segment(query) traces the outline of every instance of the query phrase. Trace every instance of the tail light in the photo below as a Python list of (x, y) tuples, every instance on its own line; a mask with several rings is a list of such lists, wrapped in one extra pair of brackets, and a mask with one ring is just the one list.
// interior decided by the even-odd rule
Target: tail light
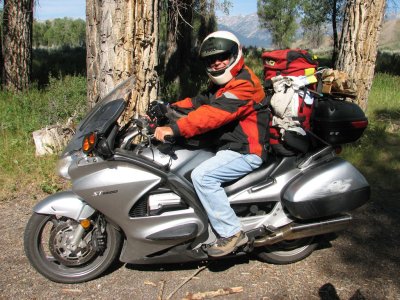
[(334, 147), (335, 154), (337, 154), (337, 155), (341, 153), (342, 151), (342, 147), (339, 145)]
[(85, 136), (85, 137), (82, 143), (82, 149), (84, 153), (90, 153), (93, 149), (97, 141), (97, 136), (95, 132), (94, 132)]
[(366, 128), (368, 125), (368, 120), (364, 120), (362, 121), (352, 121), (351, 124), (353, 128)]

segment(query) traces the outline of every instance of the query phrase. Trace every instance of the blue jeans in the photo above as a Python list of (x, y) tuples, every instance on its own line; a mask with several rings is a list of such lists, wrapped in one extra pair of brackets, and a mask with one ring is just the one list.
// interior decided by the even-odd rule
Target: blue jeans
[(229, 150), (221, 150), (213, 157), (205, 161), (193, 170), (191, 176), (194, 187), (201, 202), (206, 211), (211, 224), (215, 231), (222, 237), (229, 237), (237, 233), (241, 230), (241, 223), (233, 210), (230, 206), (228, 198), (221, 184), (225, 182), (232, 181), (245, 175), (257, 168), (262, 164), (262, 159), (258, 156), (254, 154), (243, 154)]

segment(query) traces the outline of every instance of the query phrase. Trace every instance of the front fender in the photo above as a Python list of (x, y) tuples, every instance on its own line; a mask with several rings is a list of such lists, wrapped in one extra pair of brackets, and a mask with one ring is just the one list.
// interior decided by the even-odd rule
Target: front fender
[(39, 214), (45, 214), (52, 215), (63, 216), (79, 221), (87, 218), (91, 216), (95, 211), (92, 207), (87, 204), (77, 195), (71, 191), (63, 191), (49, 196), (44, 199), (33, 208), (33, 211)]

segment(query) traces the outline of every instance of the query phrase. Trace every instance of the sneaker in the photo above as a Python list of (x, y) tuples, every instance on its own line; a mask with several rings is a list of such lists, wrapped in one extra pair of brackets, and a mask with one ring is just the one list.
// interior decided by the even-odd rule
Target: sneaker
[(208, 254), (213, 257), (217, 257), (226, 255), (234, 251), (240, 246), (246, 244), (248, 241), (248, 237), (243, 233), (245, 232), (241, 231), (240, 232), (230, 237), (226, 238), (219, 238), (212, 246), (207, 249)]

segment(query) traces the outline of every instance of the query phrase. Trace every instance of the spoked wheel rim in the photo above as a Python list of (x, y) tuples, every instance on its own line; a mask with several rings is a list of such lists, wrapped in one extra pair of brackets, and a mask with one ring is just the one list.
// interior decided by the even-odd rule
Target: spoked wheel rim
[[(88, 244), (85, 249), (81, 248), (83, 250), (68, 250), (72, 253), (67, 254), (67, 243), (68, 235), (72, 234), (74, 227), (78, 225), (75, 221), (75, 225), (69, 220), (58, 219), (54, 216), (48, 216), (43, 222), (42, 226), (37, 233), (37, 250), (48, 268), (59, 275), (80, 276), (87, 274), (94, 270), (97, 266), (101, 264), (106, 255), (99, 256), (99, 255), (92, 245)], [(65, 231), (68, 226), (72, 231)]]
[[(91, 241), (91, 234), (87, 234), (85, 237), (86, 240), (82, 241), (81, 244), (76, 247), (71, 248), (70, 242), (73, 237), (74, 231), (76, 230), (77, 224), (72, 224), (69, 222), (62, 222), (55, 227), (53, 227), (50, 233), (49, 245), (49, 249), (54, 258), (62, 264), (66, 266), (78, 266), (83, 265), (89, 262), (96, 254), (96, 250), (94, 250)], [(42, 246), (43, 249), (43, 243)]]
[(77, 283), (93, 279), (105, 271), (115, 259), (119, 253), (121, 237), (118, 231), (107, 223), (104, 234), (105, 238), (105, 243), (100, 252), (99, 247), (95, 247), (95, 236), (93, 228), (85, 231), (80, 242), (77, 243), (77, 247), (71, 247), (71, 241), (76, 227), (80, 226), (76, 221), (64, 217), (58, 218), (52, 215), (46, 215), (34, 214), (31, 218), (27, 226), (25, 234), (25, 251), (29, 260), (36, 270), (46, 277), (56, 282), (69, 283)]

